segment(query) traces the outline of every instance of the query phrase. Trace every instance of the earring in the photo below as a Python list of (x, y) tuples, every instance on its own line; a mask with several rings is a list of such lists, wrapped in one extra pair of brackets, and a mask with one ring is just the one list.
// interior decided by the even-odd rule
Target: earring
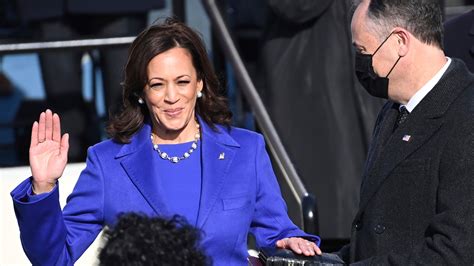
[(203, 94), (200, 90), (197, 94), (197, 98), (201, 98), (203, 95)]
[(143, 104), (144, 102), (142, 98), (139, 98), (138, 101), (139, 104)]

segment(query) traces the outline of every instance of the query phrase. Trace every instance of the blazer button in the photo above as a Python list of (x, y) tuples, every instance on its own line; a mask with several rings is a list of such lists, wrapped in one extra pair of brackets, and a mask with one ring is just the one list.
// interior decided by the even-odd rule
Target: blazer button
[(386, 227), (380, 224), (378, 224), (374, 227), (374, 231), (378, 234), (381, 234), (385, 231)]

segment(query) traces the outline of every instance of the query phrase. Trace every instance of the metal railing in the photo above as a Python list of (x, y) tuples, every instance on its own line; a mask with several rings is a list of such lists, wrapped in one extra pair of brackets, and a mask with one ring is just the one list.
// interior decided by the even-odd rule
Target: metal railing
[(122, 46), (131, 44), (135, 38), (135, 35), (130, 37), (121, 37), (107, 38), (89, 39), (75, 40), (59, 41), (37, 42), (20, 43), (0, 44), (0, 54), (11, 54), (18, 53), (35, 52), (47, 50), (82, 49), (87, 49), (105, 47), (118, 46)]
[(238, 52), (233, 40), (217, 5), (214, 0), (202, 0), (203, 4), (222, 47), (233, 68), (238, 82), (245, 96), (266, 139), (270, 151), (274, 156), (275, 162), (281, 171), (301, 209), (303, 225), (304, 230), (309, 233), (317, 234), (319, 232), (318, 215), (317, 207), (315, 197), (308, 192), (303, 183), (289, 157), (262, 101)]

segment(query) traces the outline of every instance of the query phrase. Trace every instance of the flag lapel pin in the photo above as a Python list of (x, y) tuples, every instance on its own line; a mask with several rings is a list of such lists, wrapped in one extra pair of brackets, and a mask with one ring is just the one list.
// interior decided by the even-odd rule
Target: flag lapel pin
[(404, 135), (402, 139), (403, 141), (408, 142), (411, 140), (411, 136), (409, 135)]

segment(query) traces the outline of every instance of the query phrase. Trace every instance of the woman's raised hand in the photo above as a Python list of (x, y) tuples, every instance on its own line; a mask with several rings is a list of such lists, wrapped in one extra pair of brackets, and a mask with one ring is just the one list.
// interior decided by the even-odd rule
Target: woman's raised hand
[(39, 122), (35, 121), (32, 127), (31, 142), (29, 152), (29, 156), (30, 166), (33, 178), (32, 184), (34, 193), (37, 194), (49, 192), (54, 188), (57, 179), (62, 175), (67, 163), (67, 157), (69, 146), (69, 136), (67, 133), (61, 136), (60, 118), (57, 114), (53, 114), (50, 110), (40, 113)]

